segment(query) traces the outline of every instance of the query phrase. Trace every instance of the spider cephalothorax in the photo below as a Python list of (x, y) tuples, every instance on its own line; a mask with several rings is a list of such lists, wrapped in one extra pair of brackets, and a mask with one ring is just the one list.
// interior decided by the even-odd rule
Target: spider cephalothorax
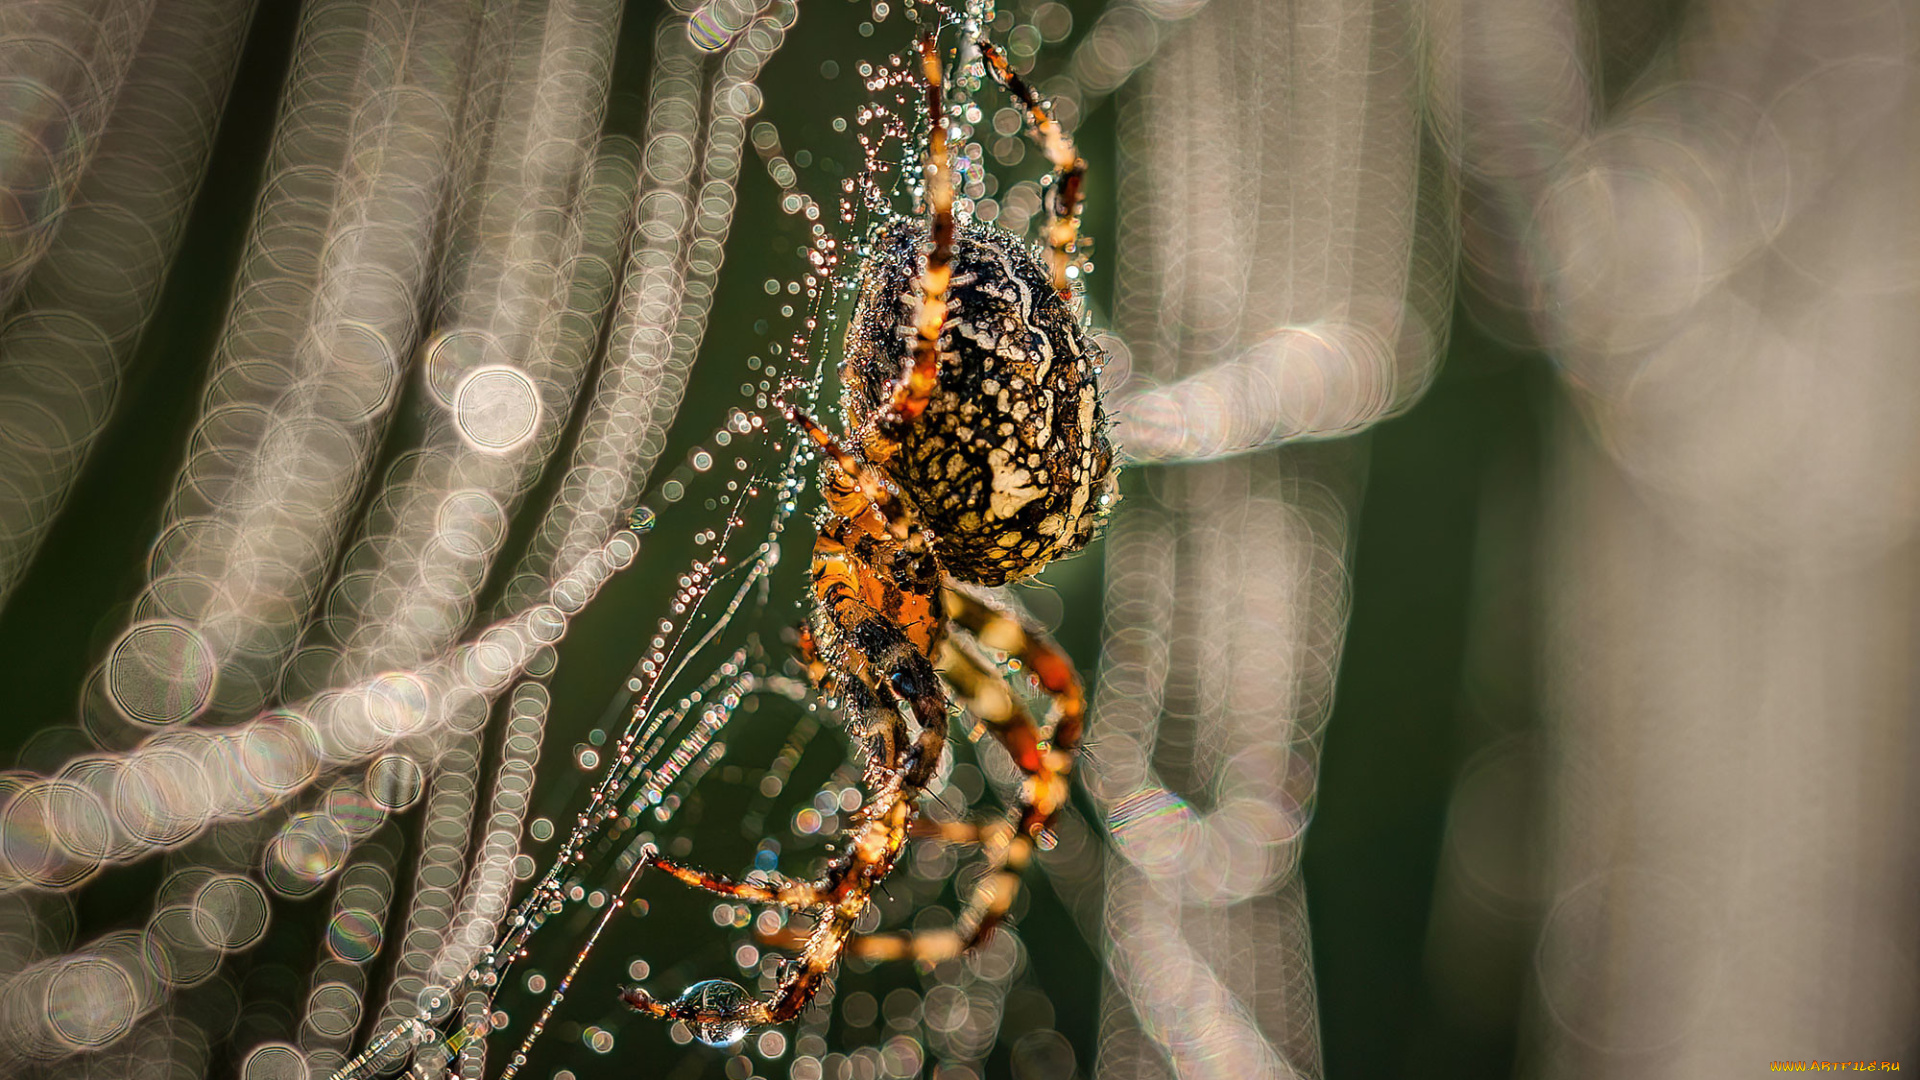
[[(1054, 557), (1084, 548), (1114, 496), (1113, 452), (1106, 435), (1098, 381), (1100, 358), (1069, 301), (1058, 293), (1027, 241), (990, 224), (973, 222), (957, 227), (937, 385), (923, 415), (900, 432), (898, 450), (881, 467), (919, 513), (943, 569), (958, 579), (990, 586), (1031, 576)], [(920, 254), (930, 232), (923, 222), (903, 221), (879, 232), (859, 283), (859, 300), (845, 341), (843, 413), (850, 432), (885, 432), (874, 422), (886, 409), (901, 372), (910, 365), (914, 343), (912, 314), (919, 303)]]
[[(990, 73), (1026, 109), (1032, 133), (1053, 164), (1046, 246), (1039, 250), (994, 225), (955, 222), (939, 55), (931, 35), (920, 42), (929, 124), (925, 221), (895, 220), (874, 233), (842, 364), (844, 442), (797, 409), (788, 415), (821, 452), (822, 511), (812, 561), (812, 602), (801, 645), (811, 678), (844, 712), (849, 733), (863, 751), (868, 798), (840, 852), (817, 879), (736, 880), (659, 857), (653, 865), (688, 884), (730, 897), (791, 908), (813, 919), (802, 943), (762, 998), (723, 980), (700, 982), (670, 1002), (633, 987), (623, 998), (642, 1013), (687, 1022), (698, 1037), (716, 1044), (799, 1015), (844, 954), (936, 961), (971, 949), (1005, 918), (1025, 864), (1066, 801), (1067, 777), (1084, 728), (1085, 694), (1072, 662), (1042, 631), (977, 589), (1031, 576), (1052, 559), (1084, 547), (1114, 496), (1113, 454), (1100, 405), (1097, 352), (1082, 327), (1068, 276), (1084, 164), (1057, 123), (991, 44), (979, 43)], [(855, 923), (901, 856), (948, 736), (949, 691), (1002, 744), (1026, 779), (1011, 821), (943, 829), (946, 839), (981, 843), (990, 865), (951, 930), (856, 936)], [(1006, 685), (992, 654), (1010, 656), (1054, 702), (1047, 724), (1037, 723)]]

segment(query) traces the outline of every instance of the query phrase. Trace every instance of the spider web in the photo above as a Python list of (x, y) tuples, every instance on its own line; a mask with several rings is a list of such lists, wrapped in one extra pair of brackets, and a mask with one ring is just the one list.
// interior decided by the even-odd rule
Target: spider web
[[(216, 964), (262, 941), (273, 895), (300, 899), (333, 885), (325, 939), (285, 1029), (296, 1041), (255, 1046), (240, 1067), (247, 1076), (334, 1067), (366, 1016), (384, 1048), (430, 1043), (455, 990), (494, 937), (523, 858), (515, 854), (551, 696), (540, 684), (571, 621), (643, 544), (626, 515), (663, 449), (704, 329), (729, 225), (756, 73), (794, 20), (791, 4), (748, 13), (734, 40), (704, 51), (688, 38), (684, 13), (659, 24), (645, 144), (600, 136), (622, 5), (604, 2), (481, 5), (318, 2), (302, 12), (263, 189), (189, 449), (135, 613), (90, 679), (82, 731), (101, 751), (9, 786), (8, 886), (71, 889), (114, 866), (164, 850), (170, 868), (147, 924), (26, 965), (9, 984), (10, 1000), (54, 1003), (11, 1016), (9, 1059), (35, 1062), (114, 1045), (76, 1067), (204, 1056), (206, 1021), (174, 997), (218, 999)], [(770, 478), (746, 472), (765, 427), (749, 395), (659, 489), (673, 503), (694, 474), (723, 473), (706, 505), (726, 507), (678, 587), (679, 637), (714, 581), (757, 583), (778, 553), (775, 531), (737, 574), (727, 569), (740, 504), (764, 491), (781, 520), (797, 494), (792, 461)], [(152, 24), (130, 71), (99, 44), (102, 79), (129, 79), (120, 126), (140, 131), (144, 93), (201, 89), (199, 161), (248, 22), (240, 5), (201, 4), (186, 23)], [(678, 705), (644, 698), (629, 741), (649, 756), (608, 774), (666, 804), (714, 763), (722, 722), (696, 692)], [(99, 257), (99, 237), (76, 231), (26, 284), (28, 300), (60, 301), (64, 262)], [(551, 505), (533, 536), (516, 542), (509, 523), (564, 445), (573, 465), (545, 482)], [(750, 678), (738, 653), (705, 691), (736, 705)], [(158, 268), (134, 295), (69, 300), (151, 307)], [(131, 177), (148, 162), (112, 158), (118, 127), (109, 127), (101, 160)], [(418, 802), (416, 841), (384, 822)], [(491, 569), (523, 547), (505, 585), (488, 585)], [(506, 726), (497, 746), (483, 736), (497, 701)], [(641, 665), (657, 689), (665, 655), (657, 648)], [(56, 900), (22, 900), (23, 926)], [(192, 175), (164, 194), (185, 211)], [(494, 612), (482, 633), (464, 633), (486, 603)]]
[[(8, 1001), (48, 1003), (8, 1013), (7, 1060), (56, 1074), (162, 1063), (199, 1072), (237, 1019), (246, 1077), (386, 1069), (412, 1059), (478, 1073), (502, 980), (541, 924), (619, 908), (617, 880), (667, 823), (724, 755), (726, 724), (759, 690), (796, 698), (759, 641), (730, 642), (741, 607), (794, 611), (766, 588), (800, 490), (797, 458), (781, 455), (762, 416), (776, 387), (816, 395), (819, 377), (793, 367), (807, 332), (745, 358), (741, 400), (633, 507), (667, 448), (730, 238), (750, 117), (766, 103), (754, 80), (796, 22), (792, 4), (683, 7), (653, 27), (643, 140), (601, 136), (621, 5), (603, 0), (473, 5), (319, 0), (287, 26), (293, 57), (231, 300), (140, 592), (88, 681), (81, 726), (28, 748), (46, 772), (8, 777), (5, 903), (26, 944)], [(91, 340), (57, 319), (101, 328), (92, 385), (36, 398), (52, 425), (20, 470), (45, 487), (7, 546), (10, 588), (104, 428), (210, 149), (221, 97), (249, 28), (244, 5), (204, 3), (166, 26), (132, 3), (104, 22), (85, 74), (123, 87), (114, 120), (76, 112), (99, 191), (172, 167), (178, 182), (156, 190), (154, 252), (120, 291), (59, 290), (127, 233), (124, 223), (82, 204), (54, 246), (22, 256), (25, 319), (10, 322), (9, 378), (38, 371)], [(612, 713), (572, 750), (573, 765), (596, 784), (531, 784), (570, 689), (553, 681), (558, 644), (595, 596), (645, 549), (644, 563), (688, 568), (664, 579), (663, 617)], [(936, 1038), (965, 1061), (989, 1048), (1020, 946), (1010, 933), (942, 984), (979, 987), (943, 1005)], [(158, 854), (166, 866), (145, 924), (60, 950), (69, 893)], [(313, 962), (245, 968), (284, 902), (311, 899), (329, 912)], [(140, 140), (148, 97), (198, 92), (175, 163)], [(816, 225), (822, 215), (757, 127), (753, 136), (790, 214)], [(846, 773), (822, 787), (804, 831), (827, 838), (858, 798)], [(938, 897), (953, 860), (938, 850), (918, 861), (918, 894)], [(775, 766), (791, 773), (818, 727), (803, 718)], [(873, 1052), (896, 1070), (925, 1051), (899, 1036)], [(558, 845), (543, 871), (521, 851), (521, 829)], [(516, 511), (534, 499), (545, 506), (530, 536), (515, 531)], [(536, 810), (583, 802), (570, 833)], [(577, 1041), (604, 1055), (611, 1033), (591, 1026)], [(865, 204), (884, 202), (879, 170), (869, 170)], [(821, 318), (827, 264), (807, 290)], [(875, 153), (901, 140), (898, 127), (869, 142)]]
[[(969, 12), (1004, 40), (1084, 146), (1117, 127), (1115, 197), (1089, 202), (1094, 304), (1119, 442), (1136, 464), (1106, 547), (1021, 598), (1101, 666), (1083, 792), (1016, 932), (934, 973), (847, 971), (840, 995), (779, 1036), (721, 1056), (620, 1016), (615, 982), (765, 972), (760, 913), (684, 893), (622, 890), (648, 842), (770, 870), (818, 857), (860, 798), (841, 743), (781, 670), (775, 628), (795, 620), (798, 475), (765, 419), (777, 389), (820, 409), (828, 340), (865, 214), (913, 202), (913, 116), (880, 54), (906, 36), (893, 0), (823, 10), (731, 0), (652, 7), (620, 0), (47, 0), (0, 9), (9, 108), (0, 148), (0, 635), (20, 768), (0, 775), (0, 1073), (67, 1077), (226, 1073), (261, 1080), (406, 1057), (476, 1076), (539, 1026), (531, 1069), (827, 1077), (1318, 1076), (1322, 1064), (1299, 862), (1343, 635), (1364, 450), (1337, 440), (1407, 410), (1432, 380), (1459, 276), (1482, 328), (1551, 355), (1573, 408), (1556, 413), (1546, 662), (1553, 764), (1513, 755), (1460, 776), (1439, 888), (1539, 923), (1522, 1020), (1528, 1069), (1554, 1075), (1705, 1075), (1782, 1038), (1893, 1059), (1912, 1046), (1911, 610), (1915, 26), (1910, 5), (1878, 0), (1662, 3), (1115, 0), (1100, 7), (1026, 0)], [(992, 102), (966, 52), (953, 84), (963, 210), (1022, 232), (1043, 210), (1016, 111)], [(1477, 877), (1519, 768), (1553, 787), (1539, 881)], [(921, 843), (876, 910), (899, 925), (929, 925), (969, 882), (959, 852)], [(1017, 779), (993, 753), (958, 754), (930, 816), (956, 816)], [(726, 268), (755, 279), (772, 251), (762, 318), (712, 318)], [(1433, 962), (1477, 946), (1463, 903), (1436, 909)]]

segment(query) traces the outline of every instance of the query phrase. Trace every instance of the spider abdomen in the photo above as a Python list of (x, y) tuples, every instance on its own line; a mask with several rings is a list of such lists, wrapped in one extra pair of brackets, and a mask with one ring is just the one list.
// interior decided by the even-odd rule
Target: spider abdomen
[[(923, 416), (899, 434), (900, 450), (882, 466), (918, 511), (945, 571), (962, 580), (993, 586), (1032, 575), (1053, 558), (1085, 547), (1115, 495), (1115, 476), (1098, 381), (1100, 355), (1026, 243), (991, 224), (969, 223), (957, 231), (940, 353), (939, 385)], [(923, 224), (902, 222), (879, 236), (859, 283), (859, 300), (848, 331), (843, 374), (847, 431), (864, 432), (886, 402), (910, 355)]]

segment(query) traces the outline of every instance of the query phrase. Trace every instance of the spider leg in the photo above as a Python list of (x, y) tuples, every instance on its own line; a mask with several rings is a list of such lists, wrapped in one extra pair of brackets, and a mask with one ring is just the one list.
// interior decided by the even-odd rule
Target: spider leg
[(856, 955), (873, 960), (911, 959), (932, 964), (964, 954), (985, 941), (1005, 918), (1018, 894), (1022, 877), (1033, 852), (1033, 840), (1003, 821), (982, 826), (977, 834), (983, 847), (989, 869), (978, 882), (952, 928), (866, 935), (854, 938), (849, 949)]
[(777, 905), (796, 910), (803, 910), (822, 903), (821, 884), (786, 880), (765, 884), (738, 881), (727, 876), (707, 871), (664, 857), (655, 857), (654, 867), (690, 886), (719, 895), (753, 902)]
[[(908, 830), (912, 838), (983, 846), (991, 869), (957, 921), (958, 930), (929, 931), (918, 935), (897, 934), (867, 935), (854, 938), (850, 946), (857, 954), (874, 959), (916, 958), (934, 961), (963, 952), (984, 939), (1001, 920), (1017, 893), (1019, 874), (1030, 856), (1030, 838), (1044, 829), (1051, 815), (1037, 808), (1031, 798), (1034, 778), (1046, 769), (1039, 728), (1023, 705), (1014, 697), (990, 662), (952, 637), (944, 641), (938, 669), (967, 711), (990, 730), (1030, 779), (1014, 821), (993, 819), (979, 824), (915, 819)], [(765, 939), (770, 944), (793, 946), (805, 938), (772, 935)]]
[[(817, 913), (804, 944), (769, 995), (759, 999), (712, 982), (698, 984), (676, 1000), (664, 1001), (636, 987), (621, 993), (628, 1006), (656, 1018), (685, 1021), (699, 1033), (724, 1033), (793, 1019), (808, 1005), (842, 957), (875, 888), (888, 877), (905, 846), (920, 797), (933, 774), (947, 737), (949, 699), (930, 659), (944, 638), (946, 622), (939, 569), (924, 533), (915, 527), (912, 513), (873, 466), (851, 455), (826, 428), (796, 409), (787, 414), (823, 452), (822, 483), (828, 508), (812, 553), (813, 604), (800, 643), (812, 677), (844, 699), (853, 733), (865, 750), (869, 798), (841, 853), (817, 882), (755, 885), (661, 859), (660, 868), (689, 885), (736, 898), (772, 903)], [(901, 704), (911, 712), (919, 730), (910, 743)]]
[(982, 39), (979, 47), (992, 76), (1028, 114), (1031, 135), (1054, 167), (1055, 176), (1050, 186), (1049, 217), (1046, 237), (1049, 248), (1053, 287), (1064, 298), (1072, 298), (1067, 273), (1071, 252), (1076, 245), (1080, 196), (1087, 165), (1077, 152), (1074, 143), (1038, 96), (1011, 67), (1002, 52), (990, 42)]
[(878, 469), (854, 456), (831, 432), (805, 412), (789, 406), (786, 414), (819, 448), (831, 467), (822, 469), (823, 496), (828, 507), (835, 515), (846, 520), (860, 533), (878, 540), (907, 541), (914, 522), (913, 513), (896, 494)]
[(806, 671), (809, 682), (817, 689), (830, 694), (834, 687), (829, 668), (821, 657), (810, 627), (803, 622), (797, 629), (794, 646)]
[[(828, 457), (824, 483), (829, 508), (836, 516), (814, 546), (814, 584), (825, 602), (829, 592), (838, 601), (863, 601), (867, 583), (877, 579), (876, 571), (850, 549), (849, 540), (888, 543), (911, 522), (909, 512), (873, 467), (850, 454), (821, 422), (790, 406), (786, 414)], [(831, 881), (752, 884), (662, 857), (654, 865), (680, 882), (715, 894), (796, 909), (813, 908), (834, 885)], [(882, 705), (855, 682), (848, 700), (854, 734), (866, 749), (871, 766), (887, 769), (896, 768), (900, 744), (906, 743), (906, 727), (896, 711)], [(841, 682), (820, 652), (820, 640), (811, 626), (801, 626), (800, 651), (815, 685), (841, 691)]]
[[(767, 882), (739, 881), (729, 876), (689, 865), (660, 855), (654, 859), (654, 867), (690, 887), (734, 899), (779, 906), (796, 911), (809, 910), (831, 902), (846, 868), (844, 860), (836, 860), (821, 878), (808, 882), (785, 879)], [(906, 742), (905, 726), (897, 711), (882, 704), (857, 679), (846, 683), (845, 705), (850, 716), (849, 726), (866, 753), (870, 768), (897, 769), (901, 745)], [(839, 684), (819, 657), (810, 628), (802, 627), (801, 644), (811, 666), (817, 665), (822, 673), (816, 684)]]
[(1047, 749), (1042, 731), (1024, 705), (1015, 697), (993, 664), (957, 636), (946, 641), (938, 667), (966, 711), (993, 735), (1027, 778), (1016, 814), (1021, 832), (1032, 837), (1044, 829), (1057, 803), (1048, 795), (1055, 790), (1064, 791), (1065, 777)]
[(944, 606), (950, 619), (983, 645), (1015, 656), (1052, 700), (1048, 730), (1038, 747), (1054, 780), (1046, 792), (1036, 792), (1034, 802), (1048, 821), (1067, 798), (1066, 778), (1084, 737), (1086, 718), (1086, 689), (1071, 659), (1043, 629), (964, 590), (948, 587), (943, 592)]
[(923, 414), (937, 387), (940, 361), (939, 339), (947, 318), (947, 296), (955, 236), (953, 178), (947, 150), (947, 133), (943, 99), (943, 73), (934, 33), (922, 35), (918, 43), (926, 86), (926, 107), (929, 123), (929, 144), (925, 168), (931, 242), (919, 280), (920, 299), (914, 321), (915, 335), (908, 365), (862, 446), (876, 460), (889, 460), (899, 449), (901, 434)]
[(666, 1002), (639, 988), (626, 988), (620, 997), (635, 1010), (663, 1020), (683, 1020), (693, 1026), (710, 1030), (731, 1025), (762, 1026), (792, 1020), (812, 1001), (853, 938), (855, 923), (869, 902), (873, 889), (886, 878), (906, 843), (918, 792), (899, 771), (877, 789), (859, 828), (851, 835), (845, 852), (828, 874), (836, 884), (816, 907), (821, 911), (798, 957), (785, 968), (775, 989), (765, 999), (692, 993)]
[(987, 939), (1011, 907), (1036, 842), (1044, 835), (1069, 795), (1068, 774), (1084, 728), (1085, 691), (1069, 658), (1041, 629), (967, 592), (948, 587), (943, 596), (951, 620), (983, 644), (1017, 656), (1054, 700), (1049, 734), (1045, 735), (989, 662), (957, 638), (948, 640), (941, 656), (940, 670), (970, 713), (992, 732), (1027, 777), (1013, 821), (989, 822), (976, 827), (950, 826), (941, 828), (941, 837), (955, 843), (977, 839), (984, 849), (988, 868), (951, 930), (863, 936), (853, 943), (853, 952), (871, 959), (912, 959), (933, 963), (964, 953)]

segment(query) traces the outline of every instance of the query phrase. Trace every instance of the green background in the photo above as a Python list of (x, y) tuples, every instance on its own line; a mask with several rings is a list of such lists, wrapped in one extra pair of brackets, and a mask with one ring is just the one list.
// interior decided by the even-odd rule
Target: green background
[[(1434, 990), (1427, 936), (1451, 785), (1475, 751), (1533, 728), (1534, 691), (1528, 677), (1541, 436), (1551, 412), (1551, 378), (1540, 363), (1504, 348), (1458, 319), (1443, 374), (1414, 410), (1369, 432), (1365, 497), (1357, 512), (1352, 617), (1304, 862), (1328, 1077), (1484, 1077), (1510, 1074), (1528, 958), (1524, 918), (1488, 949), (1476, 976), (1482, 1008), (1467, 1011)], [(235, 91), (174, 272), (117, 414), (40, 556), (0, 617), (0, 684), (9, 687), (9, 721), (0, 730), (9, 757), (44, 772), (81, 748), (70, 728), (83, 678), (125, 623), (191, 424), (248, 223), (293, 46), (296, 5), (265, 3), (255, 20)], [(552, 1036), (527, 1075), (544, 1077), (564, 1059), (581, 1076), (724, 1075), (725, 1054), (678, 1047), (610, 1002), (625, 956), (647, 955), (659, 978), (726, 976), (734, 936), (711, 925), (708, 902), (657, 882), (644, 890), (654, 907), (647, 919), (619, 920), (560, 1019), (616, 1027), (620, 1049), (604, 1058)], [(798, 274), (799, 222), (777, 211), (777, 190), (748, 151), (737, 214), (705, 349), (658, 480), (738, 402), (742, 358), (764, 350), (773, 301), (761, 283)], [(896, 15), (866, 39), (853, 30), (867, 9), (827, 0), (809, 4), (760, 84), (786, 146), (844, 163), (851, 143), (826, 125), (862, 100), (853, 65), (907, 44), (910, 29)], [(535, 810), (563, 822), (584, 780), (562, 750), (602, 719), (662, 602), (658, 580), (638, 571), (618, 579), (571, 631), (555, 685), (556, 707)], [(1021, 930), (1032, 951), (1030, 970), (1087, 1073), (1096, 1048), (1100, 961), (1039, 881)], [(701, 860), (737, 872), (755, 848), (732, 822), (795, 719), (790, 706), (772, 705), (742, 719), (731, 738), (740, 775), (717, 769), (685, 816)], [(270, 940), (233, 962), (247, 994), (294, 993), (316, 950), (324, 901), (276, 902)], [(624, 24), (607, 131), (641, 137), (649, 46), (658, 6), (633, 3)], [(1100, 643), (1098, 550), (1049, 572), (1068, 613), (1060, 637), (1089, 673)], [(151, 860), (109, 872), (79, 893), (78, 940), (130, 923), (127, 896), (155, 888), (162, 868)], [(1082, 119), (1077, 135), (1091, 164), (1085, 230), (1103, 244), (1112, 244), (1113, 107), (1109, 102)], [(772, 601), (755, 627), (769, 636), (795, 620), (805, 521), (796, 522)], [(713, 519), (666, 512), (643, 558), (679, 568), (694, 551), (689, 534)], [(845, 755), (830, 733), (811, 743), (798, 780), (824, 778)], [(825, 202), (837, 186), (824, 162), (803, 173), (803, 184)], [(917, 982), (906, 972), (848, 976), (875, 990)], [(293, 1034), (242, 1031), (216, 1060), (235, 1061), (250, 1039)], [(1098, 3), (1074, 2), (1075, 39), (1093, 22)], [(538, 946), (550, 972), (567, 955), (563, 942)], [(1095, 274), (1091, 299), (1103, 311), (1111, 276)], [(1066, 53), (1051, 45), (1039, 61), (1042, 75)], [(988, 1064), (997, 1075), (1010, 1068), (1004, 1043)], [(835, 1049), (847, 1049), (863, 1033), (838, 1029)]]

